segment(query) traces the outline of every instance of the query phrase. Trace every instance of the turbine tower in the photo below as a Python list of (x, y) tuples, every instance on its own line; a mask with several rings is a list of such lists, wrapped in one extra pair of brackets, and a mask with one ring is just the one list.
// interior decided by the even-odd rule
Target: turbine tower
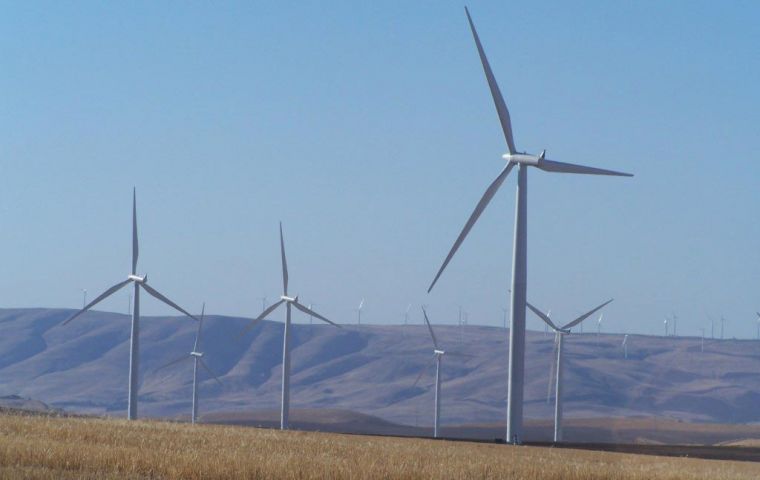
[[(434, 438), (438, 438), (440, 431), (440, 421), (441, 385), (441, 362), (445, 351), (441, 350), (439, 346), (425, 309), (423, 305), (422, 309), (425, 321), (433, 343), (433, 356), (436, 367), (435, 382), (434, 413), (434, 430), (433, 434)], [(414, 388), (417, 384), (429, 367), (430, 366), (425, 366), (418, 376), (413, 385)]]
[(590, 316), (614, 300), (611, 299), (561, 327), (554, 324), (548, 316), (526, 301), (527, 307), (546, 323), (555, 333), (555, 341), (557, 348), (556, 360), (555, 409), (554, 442), (562, 442), (562, 379), (564, 370), (563, 357), (563, 350), (564, 336), (570, 333), (570, 329), (577, 325)]
[(290, 357), (290, 339), (291, 317), (291, 308), (294, 307), (306, 314), (339, 328), (340, 326), (331, 321), (298, 302), (298, 294), (294, 297), (288, 296), (288, 271), (282, 229), (282, 225), (280, 222), (280, 236), (281, 256), (283, 287), (283, 293), (278, 301), (267, 308), (242, 331), (241, 335), (247, 332), (266, 317), (277, 309), (280, 305), (284, 303), (286, 307), (286, 321), (284, 326), (283, 343), (282, 378), (281, 407), (281, 430), (285, 430), (289, 428), (290, 382), (290, 372), (291, 368)]
[(174, 365), (188, 359), (193, 359), (193, 365), (192, 401), (191, 422), (193, 424), (197, 423), (198, 405), (198, 368), (200, 364), (221, 386), (222, 382), (218, 377), (207, 365), (202, 358), (204, 354), (200, 351), (202, 326), (205, 314), (205, 303), (204, 303), (199, 321), (194, 344), (193, 349), (189, 354), (186, 354), (156, 369), (156, 372)]
[(139, 327), (140, 321), (139, 298), (140, 288), (144, 289), (147, 293), (187, 316), (197, 321), (198, 319), (160, 293), (149, 285), (147, 281), (147, 274), (141, 277), (136, 274), (138, 255), (138, 241), (136, 207), (136, 192), (133, 188), (132, 257), (131, 272), (125, 280), (111, 287), (62, 323), (67, 324), (77, 317), (130, 283), (134, 283), (134, 288), (130, 342), (130, 357), (128, 399), (128, 419), (133, 420), (137, 418), (138, 373), (139, 366)]
[(513, 443), (521, 443), (523, 439), (523, 394), (527, 276), (527, 195), (528, 167), (534, 167), (547, 172), (621, 176), (632, 176), (630, 174), (549, 160), (545, 157), (545, 150), (537, 155), (518, 152), (514, 141), (509, 112), (493, 74), (468, 10), (465, 8), (470, 27), (497, 112), (509, 152), (502, 156), (506, 163), (502, 170), (485, 191), (445, 259), (428, 290), (430, 292), (469, 232), (513, 168), (517, 165), (517, 186), (511, 297), (507, 410), (507, 441)]

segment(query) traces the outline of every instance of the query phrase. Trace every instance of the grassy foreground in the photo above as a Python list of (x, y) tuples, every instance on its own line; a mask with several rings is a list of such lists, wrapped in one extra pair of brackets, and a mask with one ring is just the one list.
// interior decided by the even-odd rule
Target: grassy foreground
[(566, 480), (595, 479), (760, 479), (760, 465), (750, 463), (671, 458), (587, 451), (380, 437), (354, 436), (322, 433), (288, 432), (240, 427), (205, 425), (201, 426), (153, 421), (130, 422), (117, 419), (65, 418), (0, 414), (0, 477), (57, 479), (74, 478), (265, 479), (384, 479), (391, 478), (414, 479), (562, 479)]

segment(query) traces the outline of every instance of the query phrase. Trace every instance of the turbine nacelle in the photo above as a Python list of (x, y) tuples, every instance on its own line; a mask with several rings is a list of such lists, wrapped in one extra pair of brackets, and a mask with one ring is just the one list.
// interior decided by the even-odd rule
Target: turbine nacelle
[(437, 349), (434, 350), (434, 355), (436, 355), (441, 356), (445, 354), (445, 351)]
[(147, 274), (142, 277), (139, 276), (134, 274), (130, 274), (127, 278), (132, 281), (139, 284), (143, 284), (147, 282)]
[(544, 149), (540, 155), (535, 155), (524, 153), (506, 153), (501, 157), (508, 162), (511, 162), (517, 164), (521, 164), (534, 166), (538, 166), (541, 162), (545, 160), (545, 156), (546, 150)]
[(200, 358), (203, 357), (203, 353), (201, 352), (196, 352), (194, 351), (190, 353), (191, 356)]
[(293, 297), (285, 296), (287, 295), (282, 295), (280, 298), (281, 300), (286, 302), (289, 303), (298, 303), (298, 296)]

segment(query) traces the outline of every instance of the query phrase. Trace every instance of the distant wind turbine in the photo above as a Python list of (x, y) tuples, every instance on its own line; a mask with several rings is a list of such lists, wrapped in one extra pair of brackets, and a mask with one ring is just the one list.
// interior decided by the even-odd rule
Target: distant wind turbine
[(130, 339), (130, 354), (128, 406), (128, 419), (133, 420), (137, 418), (137, 404), (139, 357), (139, 326), (140, 320), (139, 299), (140, 287), (152, 296), (198, 322), (198, 319), (160, 293), (149, 285), (147, 281), (147, 274), (141, 277), (136, 274), (138, 255), (138, 239), (136, 209), (136, 193), (133, 189), (132, 256), (132, 267), (127, 279), (111, 287), (88, 304), (64, 321), (63, 325), (67, 324), (86, 311), (130, 283), (134, 283), (134, 288), (132, 320)]
[[(439, 438), (441, 391), (441, 361), (445, 351), (441, 350), (438, 343), (425, 309), (424, 306), (422, 308), (424, 319), (430, 334), (433, 344), (433, 358), (436, 366), (435, 383), (434, 412), (434, 438)], [(420, 380), (429, 367), (430, 366), (425, 366), (416, 379), (413, 385), (414, 388)]]
[(362, 298), (358, 306), (357, 311), (358, 325), (361, 325), (361, 317), (362, 311), (364, 304), (364, 298)]
[(667, 317), (666, 316), (664, 320), (665, 332), (665, 336), (667, 337), (669, 333), (669, 330), (668, 325), (669, 321)]
[(624, 350), (624, 359), (627, 359), (628, 357), (627, 352), (627, 348), (628, 334), (625, 334), (623, 338), (622, 345), (622, 346)]
[(726, 320), (722, 315), (721, 318), (721, 324), (720, 337), (722, 341), (724, 338), (724, 328)]
[(501, 125), (509, 152), (503, 155), (506, 164), (484, 193), (439, 269), (427, 291), (430, 292), (472, 228), (514, 167), (518, 166), (517, 192), (513, 260), (510, 327), (506, 433), (508, 442), (518, 444), (523, 441), (523, 399), (527, 271), (527, 173), (530, 166), (547, 172), (623, 176), (632, 176), (629, 174), (550, 160), (546, 159), (545, 150), (537, 155), (518, 152), (513, 137), (510, 115), (482, 46), (468, 10), (465, 8), (470, 27)]
[(555, 412), (554, 439), (554, 443), (562, 441), (562, 379), (564, 370), (563, 357), (563, 343), (564, 335), (569, 334), (571, 329), (614, 300), (611, 299), (606, 302), (589, 311), (561, 327), (554, 324), (549, 317), (531, 304), (526, 302), (528, 308), (546, 323), (555, 333), (555, 340), (557, 348), (556, 367)]
[(266, 317), (277, 309), (280, 305), (284, 303), (286, 307), (286, 321), (284, 326), (283, 345), (282, 376), (281, 413), (281, 419), (280, 428), (284, 430), (289, 428), (290, 382), (290, 372), (291, 368), (290, 357), (290, 338), (291, 316), (291, 307), (294, 307), (306, 314), (339, 328), (340, 326), (317, 313), (298, 302), (298, 294), (294, 297), (288, 296), (288, 271), (282, 229), (282, 225), (280, 222), (280, 237), (283, 290), (280, 300), (267, 308), (242, 331), (242, 335), (251, 329)]
[(188, 354), (186, 354), (156, 369), (156, 372), (174, 365), (188, 359), (193, 359), (193, 373), (192, 396), (191, 424), (197, 423), (198, 405), (198, 367), (201, 366), (221, 385), (223, 384), (216, 374), (210, 369), (202, 358), (204, 354), (200, 351), (202, 327), (205, 313), (205, 303), (204, 303), (199, 321), (194, 343), (193, 350)]
[(600, 315), (597, 321), (597, 336), (600, 336), (601, 332), (601, 326), (603, 318), (603, 314), (601, 315)]

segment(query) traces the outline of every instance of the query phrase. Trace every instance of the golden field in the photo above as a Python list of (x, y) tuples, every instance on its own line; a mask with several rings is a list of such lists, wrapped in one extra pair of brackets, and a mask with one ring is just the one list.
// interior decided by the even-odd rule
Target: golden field
[(94, 418), (71, 418), (2, 414), (0, 418), (0, 477), (54, 479), (77, 478), (123, 478), (218, 479), (239, 478), (264, 479), (440, 479), (562, 479), (566, 480), (595, 479), (760, 479), (760, 465), (754, 463), (675, 458), (551, 448), (439, 441), (419, 439), (271, 430), (230, 426), (185, 424), (154, 421), (129, 422), (125, 420)]

